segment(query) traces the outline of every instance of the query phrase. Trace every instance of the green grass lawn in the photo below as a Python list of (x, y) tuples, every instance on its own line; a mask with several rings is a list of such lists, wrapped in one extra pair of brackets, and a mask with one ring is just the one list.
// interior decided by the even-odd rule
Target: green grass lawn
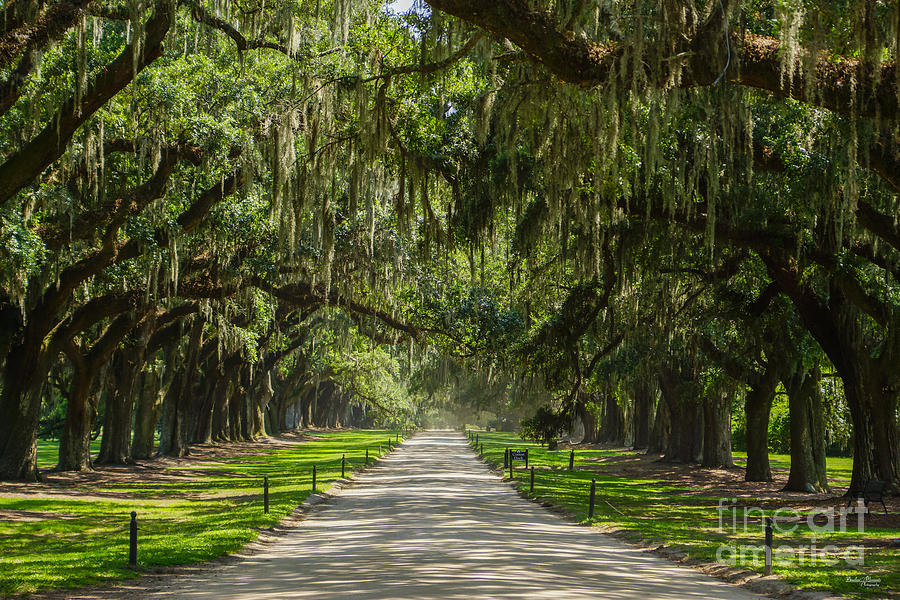
[[(729, 562), (735, 554), (730, 548), (762, 546), (761, 512), (752, 512), (747, 530), (743, 526), (743, 507), (760, 505), (769, 508), (764, 514), (773, 515), (772, 500), (741, 500), (737, 510), (738, 526), (732, 527), (732, 510), (727, 504), (721, 513), (723, 525), (720, 529), (719, 498), (688, 495), (689, 490), (659, 479), (630, 479), (597, 472), (602, 465), (590, 465), (586, 459), (613, 456), (623, 451), (576, 450), (575, 470), (568, 471), (569, 450), (550, 451), (538, 445), (522, 441), (516, 434), (478, 431), (479, 441), (484, 444), (485, 458), (495, 466), (503, 466), (504, 448), (529, 448), (529, 463), (536, 466), (534, 494), (529, 494), (529, 472), (517, 461), (516, 481), (524, 495), (540, 497), (563, 507), (582, 522), (622, 530), (625, 538), (674, 546), (697, 560)], [(849, 564), (858, 560), (858, 552), (845, 553), (847, 547), (862, 537), (881, 544), (900, 536), (900, 529), (878, 529), (867, 527), (864, 534), (858, 533), (854, 519), (843, 531), (811, 531), (804, 514), (798, 523), (782, 525), (783, 532), (776, 530), (774, 547), (785, 546), (781, 555), (776, 554), (774, 572), (800, 588), (825, 589), (858, 598), (895, 597), (900, 591), (900, 558), (896, 549), (886, 546), (865, 548), (862, 565)], [(828, 460), (829, 474), (839, 486), (850, 477), (851, 459), (838, 458)], [(733, 561), (735, 566), (761, 572), (764, 566), (749, 552)], [(595, 514), (588, 520), (588, 498), (592, 478), (596, 478)], [(808, 558), (814, 543), (818, 553), (829, 545), (837, 546), (815, 561)], [(774, 456), (773, 467), (790, 467), (790, 456)], [(866, 587), (857, 582), (867, 576), (881, 581), (877, 587)]]
[[(374, 459), (380, 443), (387, 452), (388, 431), (339, 431), (310, 433), (310, 439), (299, 444), (275, 448), (254, 456), (223, 458), (205, 462), (187, 461), (176, 468), (199, 471), (195, 479), (88, 488), (40, 489), (52, 497), (26, 494), (0, 496), (0, 509), (52, 513), (52, 518), (34, 521), (0, 521), (0, 595), (16, 595), (50, 589), (79, 587), (99, 582), (133, 577), (148, 567), (191, 563), (210, 559), (239, 549), (257, 536), (259, 529), (273, 525), (311, 494), (311, 467), (317, 464), (317, 490), (323, 490), (341, 474), (341, 456), (346, 453), (348, 473), (363, 466), (366, 448)], [(138, 512), (139, 528), (138, 572), (127, 567), (130, 511)], [(52, 466), (57, 461), (53, 443), (43, 443), (38, 453), (41, 466)], [(270, 478), (270, 513), (263, 513), (262, 491), (264, 475)]]
[[(59, 455), (59, 439), (39, 439), (37, 446), (37, 466), (41, 469), (54, 467), (57, 464)], [(99, 454), (100, 446), (100, 440), (91, 440), (91, 453), (94, 458)]]

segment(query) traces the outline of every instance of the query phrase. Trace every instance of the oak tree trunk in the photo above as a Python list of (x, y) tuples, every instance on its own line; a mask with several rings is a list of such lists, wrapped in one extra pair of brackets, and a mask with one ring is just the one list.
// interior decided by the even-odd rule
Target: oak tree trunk
[(713, 390), (708, 393), (703, 406), (703, 419), (704, 427), (702, 460), (701, 464), (705, 467), (716, 468), (720, 467), (729, 468), (733, 466), (731, 446), (731, 412), (732, 396), (729, 390)]
[[(817, 412), (820, 416), (822, 410), (819, 386), (820, 377), (816, 369), (807, 369), (799, 364), (794, 372), (784, 383), (788, 394), (791, 449), (791, 467), (788, 481), (784, 488), (785, 491), (791, 491), (815, 493), (828, 490), (827, 481), (824, 477), (824, 464), (816, 465), (817, 455), (824, 461), (824, 437), (820, 437), (821, 432), (814, 427)], [(818, 446), (819, 450), (813, 451)]]
[(56, 471), (88, 471), (93, 469), (90, 449), (90, 437), (94, 416), (91, 406), (90, 397), (93, 390), (97, 372), (87, 365), (73, 366), (71, 385), (67, 399), (66, 416), (60, 439), (58, 461)]
[(654, 397), (654, 391), (649, 382), (645, 380), (641, 380), (633, 387), (634, 419), (633, 446), (636, 449), (645, 449), (649, 446), (651, 430), (651, 419)]

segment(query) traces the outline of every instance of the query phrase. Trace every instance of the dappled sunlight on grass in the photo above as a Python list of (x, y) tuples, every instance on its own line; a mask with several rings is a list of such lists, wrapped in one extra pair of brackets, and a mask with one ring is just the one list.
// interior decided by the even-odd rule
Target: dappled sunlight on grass
[[(696, 559), (713, 561), (720, 546), (756, 546), (762, 544), (762, 515), (772, 515), (778, 507), (769, 499), (741, 498), (733, 512), (730, 504), (722, 512), (722, 528), (719, 521), (719, 497), (698, 496), (680, 480), (676, 486), (658, 478), (622, 477), (599, 472), (596, 459), (633, 453), (613, 450), (576, 450), (575, 470), (568, 471), (569, 450), (550, 451), (536, 444), (523, 441), (514, 434), (478, 431), (479, 442), (484, 444), (485, 459), (502, 468), (505, 448), (529, 449), (529, 465), (536, 466), (534, 494), (528, 494), (529, 474), (520, 461), (515, 463), (514, 475), (524, 495), (533, 495), (564, 508), (579, 521), (587, 521), (590, 480), (596, 479), (595, 513), (590, 523), (619, 531), (624, 538), (674, 546)], [(836, 520), (836, 531), (813, 531), (802, 514), (795, 525), (776, 532), (776, 545), (808, 551), (813, 544), (817, 551), (830, 544), (838, 549), (826, 555), (828, 559), (838, 558), (837, 564), (829, 565), (807, 559), (809, 554), (795, 554), (776, 563), (775, 572), (799, 587), (828, 589), (859, 598), (880, 597), (887, 592), (900, 590), (900, 557), (889, 545), (890, 540), (900, 537), (900, 529), (865, 527), (864, 533), (858, 532), (855, 517), (851, 517), (845, 531), (840, 531), (840, 521)], [(852, 459), (828, 458), (829, 477), (839, 481), (850, 478)], [(844, 557), (856, 561), (857, 553), (844, 554), (848, 547), (864, 544), (864, 565), (848, 564)], [(867, 588), (849, 579), (868, 576), (880, 579), (879, 587)], [(772, 455), (772, 467), (790, 469), (790, 456)], [(745, 531), (742, 514), (744, 507), (763, 506), (766, 510), (754, 511)], [(736, 566), (762, 572), (763, 566), (749, 560), (750, 555)], [(732, 525), (733, 513), (737, 515), (737, 528)], [(842, 506), (840, 499), (827, 504)], [(722, 555), (726, 560), (731, 556), (723, 551)]]
[[(31, 511), (43, 515), (41, 519), (21, 521), (0, 521), (0, 594), (18, 594), (63, 587), (78, 587), (102, 581), (136, 576), (127, 566), (128, 546), (127, 528), (132, 509), (139, 514), (139, 568), (197, 562), (232, 552), (254, 539), (261, 528), (270, 527), (296, 507), (311, 493), (311, 465), (317, 465), (317, 488), (320, 492), (341, 475), (341, 455), (346, 454), (346, 476), (364, 466), (366, 448), (374, 460), (380, 443), (386, 453), (389, 431), (337, 431), (313, 433), (302, 443), (280, 445), (255, 455), (200, 461), (181, 461), (175, 469), (187, 475), (178, 480), (108, 484), (66, 487), (61, 495), (51, 486), (36, 486), (34, 493), (0, 494), (0, 511)], [(264, 475), (269, 477), (270, 513), (263, 513), (262, 487)], [(55, 463), (52, 445), (43, 443), (39, 451), (45, 466)]]

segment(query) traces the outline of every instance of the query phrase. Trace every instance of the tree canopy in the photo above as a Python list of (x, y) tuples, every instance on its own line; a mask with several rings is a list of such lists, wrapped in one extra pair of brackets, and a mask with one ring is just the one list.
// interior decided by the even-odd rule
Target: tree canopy
[(873, 478), (900, 484), (897, 398), (900, 393), (900, 229), (897, 224), (900, 183), (900, 9), (895, 2), (596, 0), (428, 0), (401, 14), (375, 0), (9, 0), (0, 11), (0, 477), (34, 479), (36, 435), (60, 434), (60, 469), (91, 469), (90, 431), (102, 427), (102, 462), (125, 462), (151, 455), (157, 428), (162, 454), (184, 454), (191, 442), (246, 439), (294, 426), (421, 422), (443, 410), (465, 415), (485, 408), (506, 416), (581, 422), (592, 441), (627, 442), (708, 466), (731, 465), (732, 412), (742, 415), (750, 479), (768, 479), (769, 415), (779, 389), (789, 398), (792, 489), (822, 489), (827, 440), (843, 438), (854, 458), (852, 489)]

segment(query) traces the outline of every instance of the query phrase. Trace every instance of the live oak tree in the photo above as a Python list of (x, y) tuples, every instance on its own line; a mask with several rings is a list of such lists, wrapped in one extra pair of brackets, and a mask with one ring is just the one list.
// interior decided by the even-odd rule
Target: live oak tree
[[(117, 462), (149, 456), (158, 421), (164, 453), (183, 454), (193, 441), (248, 439), (296, 423), (370, 422), (410, 415), (450, 390), (482, 391), (474, 402), (518, 412), (543, 403), (585, 422), (596, 440), (634, 443), (711, 466), (730, 465), (729, 418), (732, 394), (746, 388), (750, 479), (768, 479), (764, 420), (778, 380), (790, 394), (796, 466), (791, 487), (821, 486), (819, 367), (831, 365), (842, 382), (853, 426), (853, 489), (874, 477), (900, 484), (895, 370), (897, 255), (899, 8), (893, 3), (865, 0), (852, 9), (830, 3), (618, 1), (432, 0), (399, 17), (363, 0), (246, 2), (46, 2), (18, 0), (5, 4), (0, 32), (0, 200), (4, 244), (0, 290), (0, 478), (35, 478), (34, 442), (51, 375), (68, 396), (60, 468), (88, 468), (93, 405), (103, 409), (102, 461)], [(796, 356), (796, 340), (811, 338), (819, 348)], [(772, 339), (783, 322), (792, 336)]]

